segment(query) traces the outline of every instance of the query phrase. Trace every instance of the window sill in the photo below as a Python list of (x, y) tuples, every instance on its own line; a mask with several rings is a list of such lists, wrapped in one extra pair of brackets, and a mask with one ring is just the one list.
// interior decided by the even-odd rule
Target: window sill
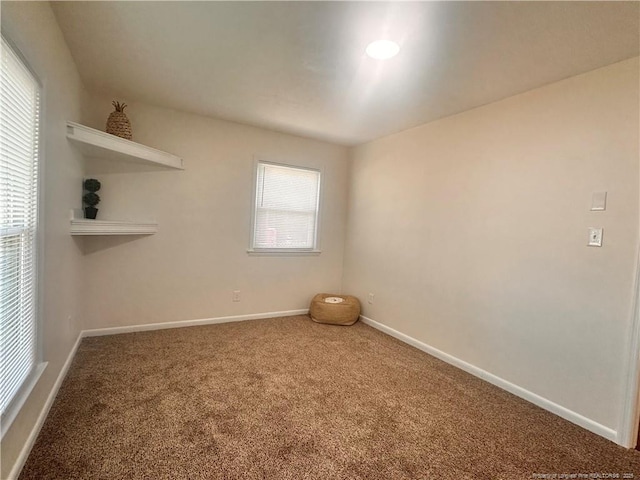
[(248, 255), (253, 256), (317, 256), (321, 254), (321, 250), (306, 250), (284, 249), (248, 249), (247, 251)]
[(48, 364), (48, 362), (43, 362), (35, 365), (34, 369), (26, 379), (18, 393), (2, 416), (2, 419), (0, 431), (0, 438), (3, 438), (28, 398), (31, 392), (37, 383)]

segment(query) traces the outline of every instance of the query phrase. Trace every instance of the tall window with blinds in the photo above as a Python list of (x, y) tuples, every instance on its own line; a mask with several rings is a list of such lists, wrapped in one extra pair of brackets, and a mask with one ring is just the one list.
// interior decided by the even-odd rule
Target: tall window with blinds
[(289, 166), (259, 161), (257, 165), (255, 196), (254, 222), (251, 248), (255, 251), (294, 252), (307, 252), (317, 250), (318, 221), (320, 192), (320, 170)]
[(36, 365), (37, 287), (37, 223), (40, 92), (39, 84), (7, 42), (2, 38), (0, 86), (0, 316), (0, 411), (4, 422), (9, 407)]

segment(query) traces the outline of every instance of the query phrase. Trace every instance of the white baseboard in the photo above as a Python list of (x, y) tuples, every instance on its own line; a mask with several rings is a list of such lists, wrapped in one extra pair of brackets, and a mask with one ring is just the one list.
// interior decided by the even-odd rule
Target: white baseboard
[(9, 474), (8, 480), (12, 480), (17, 479), (30, 453), (55, 399), (70, 367), (83, 336), (81, 332), (78, 336), (68, 355), (48, 396), (43, 407), (40, 412), (36, 421), (14, 465)]
[(103, 328), (84, 330), (82, 333), (83, 337), (87, 337), (108, 335), (146, 331), (186, 327), (226, 323), (250, 320), (290, 316), (307, 314), (309, 309), (301, 309), (297, 310), (292, 310), (284, 311), (221, 317), (159, 323)]
[(366, 324), (400, 340), (445, 362), (461, 369), (494, 385), (534, 404), (563, 418), (611, 441), (618, 443), (617, 431), (596, 422), (534, 393), (444, 352), (389, 327), (364, 316), (359, 317)]

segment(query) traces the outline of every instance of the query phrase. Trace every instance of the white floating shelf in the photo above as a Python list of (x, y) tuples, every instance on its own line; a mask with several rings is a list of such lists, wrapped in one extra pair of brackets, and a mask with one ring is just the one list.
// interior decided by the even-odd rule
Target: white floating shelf
[(106, 221), (102, 220), (80, 219), (71, 219), (71, 235), (149, 235), (157, 233), (157, 223), (149, 222)]
[(183, 169), (183, 161), (180, 157), (128, 140), (72, 122), (67, 122), (67, 136), (86, 156), (119, 161), (149, 164), (177, 169)]

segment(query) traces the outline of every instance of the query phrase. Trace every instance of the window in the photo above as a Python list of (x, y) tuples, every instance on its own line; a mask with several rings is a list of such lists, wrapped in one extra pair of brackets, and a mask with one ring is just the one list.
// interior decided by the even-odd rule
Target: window
[(317, 252), (317, 230), (319, 209), (320, 171), (307, 168), (295, 167), (261, 161), (257, 163), (254, 212), (251, 251), (260, 252)]
[(0, 299), (0, 412), (2, 416), (2, 434), (17, 412), (14, 403), (36, 374), (37, 280), (37, 227), (40, 91), (38, 82), (6, 41), (2, 38), (0, 85)]

